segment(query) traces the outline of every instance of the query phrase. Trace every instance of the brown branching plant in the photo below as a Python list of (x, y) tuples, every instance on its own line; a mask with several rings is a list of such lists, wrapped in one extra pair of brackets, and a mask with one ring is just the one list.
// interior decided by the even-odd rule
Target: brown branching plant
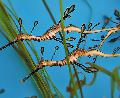
[[(64, 21), (67, 21), (68, 18), (72, 18), (71, 12), (72, 14), (76, 10), (77, 10), (74, 4), (67, 8), (63, 11), (62, 6), (62, 0), (60, 0), (60, 9), (61, 17), (57, 24), (55, 20), (45, 0), (42, 0), (42, 1), (51, 17), (54, 23), (53, 27), (48, 27), (48, 30), (42, 35), (36, 36), (32, 34), (34, 28), (38, 25), (38, 21), (35, 21), (31, 33), (28, 34), (25, 30), (23, 24), (22, 19), (18, 17), (13, 8), (11, 9), (6, 6), (1, 0), (0, 3), (0, 32), (9, 42), (3, 46), (0, 47), (0, 49), (1, 55), (5, 50), (6, 49), (10, 49), (7, 47), (11, 46), (15, 49), (22, 59), (26, 64), (30, 70), (32, 72), (25, 77), (21, 80), (21, 82), (25, 82), (26, 81), (32, 76), (35, 82), (36, 80), (36, 84), (40, 90), (40, 94), (41, 93), (43, 98), (54, 98), (54, 95), (52, 90), (49, 84), (51, 84), (54, 89), (54, 91), (57, 95), (60, 98), (64, 97), (63, 96), (53, 83), (45, 68), (48, 67), (60, 66), (62, 69), (62, 66), (68, 65), (70, 76), (70, 80), (69, 85), (66, 90), (70, 93), (71, 98), (75, 96), (78, 98), (79, 96), (77, 91), (80, 90), (80, 94), (82, 98), (84, 97), (82, 89), (83, 86), (89, 86), (93, 84), (96, 78), (96, 74), (100, 71), (106, 74), (111, 77), (111, 94), (112, 98), (114, 97), (114, 88), (115, 83), (117, 84), (120, 89), (120, 80), (118, 72), (120, 68), (118, 67), (117, 67), (111, 72), (101, 67), (94, 63), (85, 61), (91, 66), (87, 66), (79, 62), (80, 57), (91, 57), (96, 56), (95, 59), (96, 60), (98, 56), (101, 57), (106, 58), (119, 57), (120, 55), (120, 54), (115, 52), (110, 54), (104, 52), (100, 50), (104, 43), (111, 34), (117, 33), (120, 29), (120, 24), (116, 23), (115, 27), (106, 28), (106, 25), (110, 23), (108, 22), (112, 20), (111, 19), (107, 17), (107, 21), (106, 19), (104, 26), (99, 29), (94, 29), (100, 24), (99, 22), (94, 25), (94, 27), (92, 23), (87, 24), (89, 25), (84, 24), (83, 23), (81, 27), (78, 27), (72, 24), (70, 24), (67, 26), (64, 25)], [(55, 50), (51, 60), (45, 60), (42, 56), (40, 57), (34, 47), (34, 42), (31, 41), (36, 41), (40, 43), (45, 41), (47, 40), (53, 40), (57, 42), (62, 44), (64, 47), (66, 56), (61, 60), (55, 61), (57, 60), (53, 60), (54, 55), (57, 55), (56, 51), (60, 48), (56, 45)], [(103, 37), (102, 40), (94, 39), (91, 40), (94, 41), (100, 41), (99, 45), (93, 47), (89, 47), (89, 49), (80, 48), (81, 44), (86, 42), (86, 38), (90, 35), (95, 35), (98, 33), (104, 32), (106, 31), (107, 32), (106, 36)], [(86, 84), (86, 76), (81, 72), (78, 72), (76, 66), (81, 68), (82, 69), (87, 73), (91, 73), (94, 75), (93, 79), (90, 84)], [(73, 32), (76, 33), (80, 34), (78, 43), (75, 44), (77, 45), (71, 45), (71, 43), (66, 43), (66, 41), (68, 42), (76, 40), (76, 39), (77, 38), (73, 37), (66, 38), (66, 35), (68, 35)], [(23, 41), (25, 41), (30, 48), (32, 50), (38, 61), (37, 65), (32, 58)], [(120, 18), (119, 14), (117, 10), (116, 9), (114, 14), (115, 14), (118, 20), (119, 17)], [(79, 79), (79, 74), (80, 74), (84, 75), (83, 81)], [(115, 42), (119, 37), (112, 39), (108, 42)], [(41, 47), (41, 53), (43, 56), (44, 52), (44, 47)], [(16, 26), (15, 20), (17, 20), (19, 26), (17, 26), (18, 30), (15, 28)], [(60, 38), (55, 37), (58, 33), (60, 36)], [(74, 48), (71, 53), (69, 49), (69, 48)], [(25, 58), (29, 58), (30, 59), (25, 59)], [(119, 51), (120, 47), (119, 49), (116, 51)]]

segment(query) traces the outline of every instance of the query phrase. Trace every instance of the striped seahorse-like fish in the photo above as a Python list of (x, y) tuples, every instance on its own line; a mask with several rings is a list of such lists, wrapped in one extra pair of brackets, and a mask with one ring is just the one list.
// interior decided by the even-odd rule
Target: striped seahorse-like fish
[[(75, 64), (73, 63), (77, 64), (77, 60), (79, 57), (86, 56), (95, 56), (110, 57), (116, 57), (120, 56), (120, 54), (106, 54), (98, 50), (90, 50), (88, 51), (84, 49), (78, 48), (76, 49), (70, 54), (69, 54), (68, 58), (69, 56), (69, 60), (70, 64)], [(62, 60), (58, 61), (44, 60), (39, 63), (41, 64), (38, 64), (35, 70), (34, 70), (27, 76), (23, 79), (22, 78), (22, 82), (24, 82), (29, 78), (36, 72), (40, 69), (42, 69), (44, 67), (50, 66), (48, 67), (57, 66), (63, 66), (67, 64), (67, 59), (65, 58)], [(91, 67), (88, 67), (87, 72), (91, 71), (90, 72), (92, 71), (90, 70), (94, 70), (96, 71), (98, 70)]]
[[(78, 58), (84, 56), (95, 56), (108, 57), (116, 57), (120, 56), (120, 54), (106, 54), (98, 50), (89, 50), (89, 51), (82, 49), (79, 48), (75, 50), (68, 56), (69, 58), (70, 63), (72, 64), (77, 61)], [(57, 61), (53, 61), (45, 60), (40, 63), (41, 64), (37, 66), (40, 68), (47, 66), (63, 66), (67, 64), (67, 61), (65, 57), (63, 60)]]
[[(57, 23), (59, 24), (53, 25), (49, 30), (45, 31), (47, 32), (43, 34), (45, 35), (39, 36), (35, 36), (27, 34), (22, 34), (24, 33), (18, 34), (18, 35), (15, 40), (14, 40), (11, 42), (10, 42), (2, 47), (1, 46), (0, 50), (2, 50), (11, 45), (12, 45), (17, 42), (21, 40), (21, 41), (25, 40), (29, 40), (40, 41), (50, 39), (54, 37), (58, 31), (61, 31), (61, 27), (60, 22), (61, 24), (61, 20)], [(66, 9), (63, 16), (63, 20), (65, 20), (70, 17), (70, 13), (72, 13), (75, 9), (75, 5), (72, 5)]]
[[(56, 35), (60, 30), (61, 32), (61, 24), (59, 23), (53, 26), (48, 30), (45, 32), (47, 33), (45, 33), (41, 36), (35, 36), (28, 34), (26, 34), (22, 33), (17, 35), (16, 39), (11, 42), (10, 42), (2, 47), (1, 46), (0, 50), (2, 50), (7, 47), (14, 44), (15, 43), (19, 41), (27, 40), (31, 40), (38, 41), (38, 42), (51, 39), (56, 36)], [(88, 34), (92, 34), (93, 33), (107, 31), (111, 32), (118, 31), (120, 28), (116, 27), (112, 28), (105, 29), (95, 30), (87, 31), (87, 30), (83, 32), (82, 33)], [(72, 32), (72, 31), (80, 33), (82, 32), (80, 31), (82, 30), (77, 27), (73, 25), (70, 25), (64, 28), (64, 32)]]
[(41, 41), (52, 39), (56, 34), (56, 33), (60, 31), (61, 27), (60, 23), (58, 24), (57, 24), (53, 26), (48, 30), (45, 32), (47, 33), (45, 33), (41, 36), (35, 36), (28, 34), (21, 33), (17, 35), (16, 39), (15, 39), (11, 42), (10, 42), (7, 44), (1, 47), (0, 50), (2, 50), (9, 46), (13, 45), (14, 44), (19, 41), (28, 40), (32, 40), (40, 42)]

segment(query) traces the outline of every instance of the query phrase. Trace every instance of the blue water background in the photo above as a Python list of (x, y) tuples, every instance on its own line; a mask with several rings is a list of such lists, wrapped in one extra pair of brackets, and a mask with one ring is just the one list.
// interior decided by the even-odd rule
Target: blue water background
[[(4, 88), (5, 92), (2, 94), (0, 94), (0, 98), (24, 98), (30, 96), (36, 95), (40, 98), (40, 95), (38, 90), (32, 79), (30, 79), (26, 82), (27, 83), (21, 84), (19, 80), (21, 79), (29, 73), (28, 69), (26, 66), (12, 47), (10, 47), (0, 53), (0, 88)], [(106, 15), (112, 17), (114, 21), (116, 19), (113, 15), (115, 9), (116, 9), (120, 10), (120, 0), (88, 0), (89, 4), (90, 4), (91, 8), (87, 5), (86, 0), (63, 0), (63, 4), (64, 10), (73, 4), (77, 5), (76, 6), (75, 11), (71, 14), (71, 18), (66, 20), (65, 23), (66, 27), (69, 24), (73, 24), (79, 27), (81, 27), (82, 23), (88, 24), (91, 20), (95, 25), (98, 21), (99, 22), (101, 23), (102, 24), (94, 29), (100, 29), (103, 24), (103, 16)], [(53, 23), (41, 0), (11, 0), (13, 6), (19, 17), (23, 18), (23, 24), (26, 30), (30, 33), (31, 30), (33, 26), (34, 21), (39, 21), (39, 25), (34, 29), (33, 34), (34, 35), (42, 35), (49, 27), (53, 25)], [(99, 71), (95, 84), (91, 87), (83, 87), (84, 98), (110, 98), (110, 77), (100, 72)], [(65, 90), (68, 85), (69, 81), (69, 73), (68, 68), (69, 67), (66, 66), (62, 67), (54, 67), (46, 68), (53, 81), (64, 96), (65, 98), (69, 98), (69, 93)], [(60, 60), (65, 57), (64, 51), (64, 47), (58, 42), (53, 41), (55, 40), (48, 40), (50, 41), (40, 42), (32, 42), (34, 43), (39, 55), (40, 55), (40, 47), (43, 46), (45, 47), (44, 58), (44, 59), (49, 60), (50, 60), (52, 56), (54, 51), (54, 47), (57, 45), (60, 47), (55, 56), (54, 55), (54, 60)], [(111, 71), (116, 66), (120, 65), (119, 60), (120, 62), (120, 57), (114, 58), (105, 58), (99, 57), (96, 63)], [(55, 18), (57, 22), (60, 20), (59, 0), (46, 0), (50, 7)], [(103, 51), (106, 53), (112, 53), (114, 47), (118, 46), (120, 45), (119, 41), (113, 44), (109, 44), (107, 41), (111, 38), (115, 37), (120, 35), (120, 31), (118, 33), (110, 36), (101, 49), (101, 51)], [(96, 38), (94, 39), (100, 38), (100, 34), (107, 34), (107, 32), (103, 32), (98, 34), (89, 35), (88, 38), (85, 48), (88, 49), (88, 47), (92, 45), (97, 44), (89, 40), (92, 38)], [(79, 68), (77, 67), (79, 72), (80, 71), (81, 71), (86, 74), (87, 80), (87, 82), (91, 81), (91, 80), (93, 76), (94, 75), (86, 73)], [(72, 44), (76, 45), (78, 38), (81, 35), (77, 33), (73, 33), (66, 36), (72, 36), (77, 37), (76, 41), (72, 42)], [(0, 33), (0, 46), (1, 46), (7, 43), (7, 41)], [(87, 57), (83, 57), (80, 61), (84, 64), (88, 61), (92, 61), (92, 58), (88, 59)], [(117, 98), (120, 93), (116, 90), (115, 94), (116, 98)], [(114, 24), (110, 22), (111, 23), (107, 26), (109, 27), (114, 26)], [(79, 75), (80, 78), (82, 79), (83, 76)], [(7, 0), (3, 1), (7, 4)], [(83, 45), (79, 46), (83, 48)], [(74, 49), (70, 49), (71, 52)], [(33, 57), (35, 59), (34, 54)]]

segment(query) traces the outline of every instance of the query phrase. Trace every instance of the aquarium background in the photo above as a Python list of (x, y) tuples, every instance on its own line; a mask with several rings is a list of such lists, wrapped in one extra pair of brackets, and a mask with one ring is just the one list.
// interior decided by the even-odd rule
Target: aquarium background
[[(0, 98), (23, 98), (27, 97), (36, 96), (39, 98), (42, 98), (37, 87), (32, 79), (33, 78), (28, 79), (25, 83), (21, 83), (20, 80), (30, 73), (30, 72), (17, 53), (13, 47), (10, 47), (0, 52), (0, 89), (5, 89), (4, 93), (0, 93)], [(75, 3), (76, 6), (75, 11), (71, 14), (71, 18), (66, 19), (64, 22), (66, 26), (70, 24), (76, 25), (76, 26), (80, 27), (83, 23), (87, 24), (91, 21), (94, 25), (95, 24), (99, 22), (102, 23), (98, 26), (94, 28), (96, 29), (100, 29), (103, 25), (104, 21), (103, 20), (103, 16), (105, 15), (110, 17), (114, 20), (115, 20), (114, 11), (116, 9), (120, 11), (120, 0), (63, 0), (63, 10)], [(39, 23), (35, 28), (32, 34), (37, 36), (38, 35), (42, 35), (48, 28), (54, 24), (41, 0), (10, 0), (18, 16), (22, 18), (23, 22), (23, 24), (27, 32), (30, 33), (31, 30), (35, 21), (39, 21)], [(83, 90), (84, 98), (111, 98), (111, 87), (110, 89), (111, 83), (111, 78), (105, 74), (101, 72), (97, 72), (97, 77), (95, 83), (91, 86), (83, 86)], [(69, 84), (70, 78), (68, 69), (67, 65), (63, 67), (46, 67), (46, 69), (51, 78), (53, 82), (63, 95), (65, 98), (69, 98), (69, 92), (67, 92), (66, 88)], [(59, 46), (59, 50), (55, 52), (57, 53), (56, 54), (53, 59), (56, 60), (60, 60), (65, 57), (65, 55), (64, 48), (62, 44), (53, 40), (46, 40), (48, 41), (41, 42), (37, 42), (33, 41), (34, 44), (37, 51), (40, 57), (40, 47), (45, 47), (44, 58), (44, 59), (49, 60), (50, 60), (54, 52), (55, 46)], [(110, 71), (112, 71), (113, 70), (115, 66), (120, 66), (120, 58), (118, 57), (112, 58), (108, 58), (98, 57), (97, 60), (96, 64), (100, 65), (101, 66)], [(112, 53), (113, 49), (116, 47), (120, 45), (120, 41), (118, 41), (114, 43), (108, 43), (109, 40), (120, 35), (120, 32), (119, 32), (112, 35), (106, 40), (101, 49), (101, 51), (103, 51), (106, 53)], [(46, 1), (50, 8), (54, 17), (57, 22), (60, 20), (60, 15), (59, 0), (46, 0)], [(107, 34), (107, 32), (103, 32), (103, 33), (94, 34), (90, 35), (88, 35), (87, 42), (84, 49), (88, 49), (88, 47), (98, 43), (99, 45), (99, 42), (92, 42), (91, 40), (92, 38), (99, 39), (101, 35), (102, 34)], [(78, 72), (83, 72), (86, 76), (87, 80), (87, 84), (88, 83), (92, 80), (93, 76), (93, 74), (84, 72), (81, 68), (77, 67)], [(71, 36), (78, 38), (70, 44), (72, 44), (76, 46), (77, 41), (78, 42), (80, 34), (76, 33), (72, 33), (67, 35), (66, 36), (66, 37)], [(0, 35), (0, 46), (2, 46), (8, 42), (1, 33)], [(92, 58), (83, 57), (79, 60), (84, 64), (88, 61), (93, 62)], [(115, 98), (120, 98), (120, 93), (118, 89), (116, 89), (114, 94)], [(37, 65), (37, 61), (36, 59), (27, 45), (26, 46), (30, 52)], [(116, 25), (111, 22), (106, 27), (111, 27)], [(7, 0), (3, 0), (4, 3), (9, 6), (8, 2)], [(82, 79), (84, 75), (80, 74), (79, 73), (79, 78)], [(69, 48), (69, 49), (72, 53), (73, 48)], [(80, 45), (81, 48), (84, 45)], [(79, 97), (80, 95), (78, 91)], [(87, 63), (86, 66), (88, 66)]]

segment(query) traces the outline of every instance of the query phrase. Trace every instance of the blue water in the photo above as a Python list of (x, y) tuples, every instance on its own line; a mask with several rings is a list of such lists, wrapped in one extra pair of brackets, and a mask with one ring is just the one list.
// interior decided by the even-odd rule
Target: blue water
[[(32, 79), (29, 79), (26, 83), (22, 84), (21, 84), (19, 80), (26, 76), (29, 72), (26, 66), (12, 47), (10, 47), (0, 53), (0, 89), (4, 88), (5, 92), (1, 94), (0, 93), (0, 98), (23, 98), (33, 96), (38, 96), (38, 98), (40, 98), (40, 95), (38, 90)], [(64, 10), (73, 4), (77, 5), (76, 6), (75, 11), (71, 14), (71, 18), (66, 20), (65, 23), (66, 27), (69, 24), (73, 24), (79, 27), (81, 27), (82, 23), (88, 24), (90, 21), (94, 24), (101, 22), (100, 26), (99, 26), (94, 29), (100, 29), (100, 28), (103, 24), (103, 16), (106, 15), (112, 17), (114, 21), (116, 19), (115, 18), (113, 14), (115, 9), (118, 9), (120, 12), (120, 0), (63, 0), (63, 4)], [(23, 19), (23, 23), (25, 28), (28, 32), (30, 32), (33, 26), (34, 21), (39, 21), (39, 23), (36, 27), (33, 32), (33, 35), (42, 35), (49, 27), (53, 25), (53, 23), (41, 0), (11, 0), (12, 3), (14, 8), (17, 13), (17, 15)], [(84, 98), (110, 98), (110, 77), (100, 72), (98, 72), (97, 78), (93, 86), (89, 87), (83, 87)], [(69, 94), (66, 90), (67, 85), (68, 87), (69, 79), (69, 73), (68, 68), (69, 67), (66, 66), (62, 67), (54, 67), (46, 68), (53, 81), (64, 96), (65, 98), (69, 98)], [(49, 40), (51, 41), (39, 42), (41, 43), (35, 42), (34, 43), (39, 55), (40, 53), (40, 47), (43, 46), (45, 47), (44, 58), (44, 59), (49, 60), (50, 60), (53, 54), (55, 46), (59, 46), (59, 49), (54, 57), (54, 60), (59, 60), (65, 57), (64, 51), (64, 47), (60, 43), (53, 41), (55, 40)], [(120, 65), (119, 60), (120, 62), (120, 57), (114, 58), (105, 58), (99, 57), (96, 62), (97, 64), (102, 66), (107, 69), (112, 71), (114, 67)], [(50, 9), (51, 9), (56, 21), (60, 21), (59, 0), (46, 0), (49, 5)], [(115, 42), (114, 44), (110, 44), (107, 42), (109, 39), (119, 35), (120, 33), (119, 31), (118, 33), (110, 36), (101, 49), (101, 51), (103, 51), (106, 53), (112, 53), (113, 48), (120, 45), (119, 41)], [(86, 45), (85, 47), (87, 50), (89, 46), (96, 44), (89, 40), (92, 38), (96, 38), (99, 37), (100, 39), (100, 35), (106, 33), (104, 32), (102, 33), (93, 35), (89, 35), (89, 37)], [(6, 39), (0, 34), (0, 46), (5, 45), (3, 44), (7, 43)], [(71, 36), (77, 37), (76, 41), (72, 42), (75, 46), (78, 40), (78, 36), (81, 36), (77, 33), (73, 33), (75, 34), (68, 34)], [(85, 73), (87, 78), (87, 82), (89, 83), (89, 82), (93, 76), (92, 74)], [(84, 58), (84, 57), (80, 60), (82, 61), (84, 65), (87, 60), (92, 62), (92, 59)], [(120, 93), (117, 89), (115, 93), (115, 98), (119, 98), (118, 97)], [(107, 26), (109, 27), (114, 26), (114, 25), (115, 24), (111, 23)], [(84, 72), (79, 68), (77, 67), (79, 72), (80, 71)], [(8, 4), (6, 0), (4, 0), (4, 3)], [(88, 1), (89, 5), (85, 2)], [(71, 52), (74, 49), (70, 49)], [(81, 78), (82, 78), (80, 74), (79, 76)]]

